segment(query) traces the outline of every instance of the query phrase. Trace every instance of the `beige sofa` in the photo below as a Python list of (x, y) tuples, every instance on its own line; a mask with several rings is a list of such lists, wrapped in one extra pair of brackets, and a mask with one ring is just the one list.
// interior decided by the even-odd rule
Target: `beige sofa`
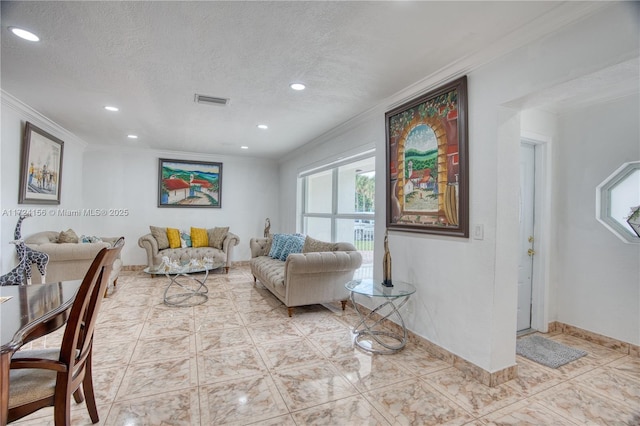
[(349, 294), (344, 285), (352, 279), (355, 271), (361, 266), (362, 256), (352, 244), (343, 242), (337, 243), (323, 243), (332, 247), (330, 251), (324, 251), (293, 253), (289, 254), (285, 261), (269, 257), (272, 238), (252, 238), (250, 242), (251, 255), (250, 266), (254, 281), (258, 280), (288, 307), (288, 314), (292, 317), (293, 307), (337, 301), (341, 301), (344, 310)]
[(143, 235), (138, 241), (138, 245), (146, 250), (148, 267), (152, 268), (162, 264), (162, 259), (165, 255), (171, 260), (176, 260), (182, 263), (187, 263), (192, 259), (212, 258), (224, 263), (225, 273), (228, 273), (232, 260), (232, 251), (233, 247), (239, 244), (239, 236), (228, 231), (222, 245), (222, 249), (218, 249), (213, 247), (195, 247), (176, 248), (172, 249), (170, 248), (159, 250), (157, 241), (151, 233)]
[[(31, 249), (43, 252), (49, 255), (49, 261), (46, 272), (46, 282), (55, 282), (69, 280), (83, 279), (95, 257), (102, 248), (109, 247), (116, 241), (118, 237), (101, 237), (102, 242), (88, 243), (57, 243), (60, 232), (52, 231), (44, 231), (31, 235), (25, 239), (25, 244)], [(114, 264), (109, 280), (109, 287), (116, 285), (119, 273), (122, 267), (122, 261), (119, 255)], [(32, 283), (41, 283), (41, 276), (35, 264), (32, 268)]]

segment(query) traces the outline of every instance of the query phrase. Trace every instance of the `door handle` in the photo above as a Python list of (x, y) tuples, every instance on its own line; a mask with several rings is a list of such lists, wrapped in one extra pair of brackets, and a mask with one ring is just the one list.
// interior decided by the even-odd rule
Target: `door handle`
[(532, 249), (528, 249), (527, 253), (528, 253), (529, 256), (533, 256), (535, 253), (536, 252)]

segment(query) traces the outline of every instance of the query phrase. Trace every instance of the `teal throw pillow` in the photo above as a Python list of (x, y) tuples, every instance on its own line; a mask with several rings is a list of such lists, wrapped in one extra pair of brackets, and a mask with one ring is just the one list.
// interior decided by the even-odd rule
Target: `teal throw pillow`
[(192, 247), (192, 242), (190, 234), (182, 231), (180, 236), (182, 240), (184, 240), (186, 247)]
[(305, 242), (305, 237), (299, 234), (289, 235), (280, 254), (279, 259), (285, 261), (289, 255), (289, 254), (294, 253), (301, 253)]
[(285, 241), (287, 234), (274, 234), (272, 243), (271, 248), (269, 254), (270, 258), (279, 259), (281, 253), (283, 248), (286, 241)]

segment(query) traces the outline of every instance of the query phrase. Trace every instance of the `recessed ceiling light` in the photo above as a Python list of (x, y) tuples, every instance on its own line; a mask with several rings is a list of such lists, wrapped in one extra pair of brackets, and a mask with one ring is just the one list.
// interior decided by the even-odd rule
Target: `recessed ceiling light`
[(104, 106), (104, 109), (112, 112), (116, 112), (119, 111), (119, 108), (112, 106)]
[(258, 123), (257, 128), (265, 130), (269, 128), (268, 127), (266, 124), (259, 124)]
[(245, 150), (249, 148), (248, 146), (241, 146), (240, 148)]
[(36, 42), (40, 40), (38, 36), (34, 34), (29, 31), (19, 28), (15, 27), (9, 27), (12, 33), (21, 38), (29, 41)]
[(131, 139), (138, 139), (138, 136), (133, 134), (129, 134), (127, 137)]
[(303, 90), (307, 87), (304, 84), (300, 83), (292, 83), (291, 85), (290, 83), (290, 88), (294, 90), (299, 91)]

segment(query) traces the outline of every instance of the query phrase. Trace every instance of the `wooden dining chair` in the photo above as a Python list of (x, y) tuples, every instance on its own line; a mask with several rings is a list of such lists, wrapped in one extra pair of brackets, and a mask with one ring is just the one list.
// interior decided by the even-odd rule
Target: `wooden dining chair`
[(72, 394), (78, 404), (86, 398), (87, 408), (93, 423), (99, 422), (92, 379), (92, 354), (93, 334), (98, 314), (113, 263), (122, 249), (124, 239), (120, 239), (113, 247), (103, 249), (98, 253), (85, 276), (72, 305), (60, 348), (16, 352), (11, 360), (10, 369), (8, 422), (14, 421), (47, 406), (54, 406), (54, 422), (56, 426), (70, 426), (70, 402)]

